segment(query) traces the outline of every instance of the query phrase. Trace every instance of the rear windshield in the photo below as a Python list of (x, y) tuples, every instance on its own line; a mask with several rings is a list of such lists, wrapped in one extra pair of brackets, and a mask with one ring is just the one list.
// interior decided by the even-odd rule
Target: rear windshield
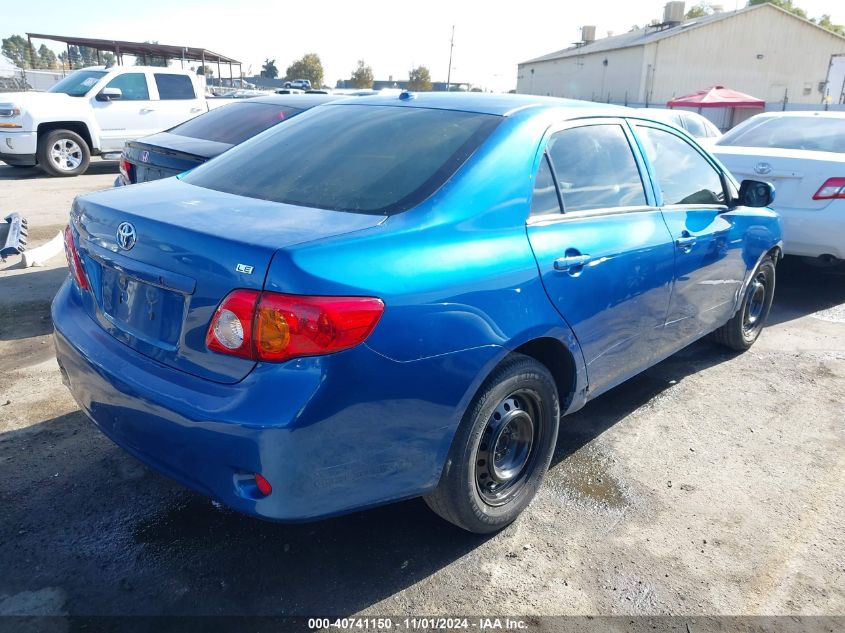
[(415, 206), (434, 192), (458, 169), (489, 135), (502, 118), (498, 116), (466, 112), (405, 107), (354, 105), (328, 105), (313, 110), (290, 125), (285, 125), (238, 147), (187, 175), (183, 180), (195, 185), (232, 194), (297, 205), (372, 214), (392, 214)]
[(754, 125), (753, 122), (734, 133), (727, 134), (716, 144), (726, 146), (757, 147), (765, 147), (845, 153), (845, 118), (805, 117), (788, 116), (767, 118)]
[(243, 102), (235, 104), (223, 106), (172, 128), (169, 132), (177, 135), (235, 145), (247, 140), (270, 127), (301, 112), (301, 109), (282, 105)]

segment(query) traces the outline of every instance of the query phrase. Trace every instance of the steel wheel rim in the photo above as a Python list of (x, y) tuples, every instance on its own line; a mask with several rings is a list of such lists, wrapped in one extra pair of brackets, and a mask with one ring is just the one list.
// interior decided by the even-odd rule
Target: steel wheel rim
[(50, 153), (51, 160), (56, 167), (63, 171), (73, 171), (81, 165), (83, 154), (81, 147), (74, 140), (63, 138), (56, 141), (51, 148)]
[(488, 420), (475, 451), (474, 460), (474, 477), (478, 493), (487, 504), (496, 506), (505, 504), (522, 486), (531, 470), (537, 454), (536, 449), (541, 431), (541, 406), (538, 398), (532, 391), (520, 390), (501, 400)]
[(761, 317), (765, 306), (767, 290), (766, 283), (766, 277), (764, 273), (760, 272), (755, 276), (750, 285), (747, 296), (745, 311), (743, 322), (743, 328), (746, 333), (752, 333), (759, 326)]

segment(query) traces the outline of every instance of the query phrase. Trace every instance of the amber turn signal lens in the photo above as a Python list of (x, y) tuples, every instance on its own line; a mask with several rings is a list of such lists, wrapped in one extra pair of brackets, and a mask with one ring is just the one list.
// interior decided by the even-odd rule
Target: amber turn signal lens
[(278, 309), (268, 308), (260, 308), (257, 317), (257, 344), (260, 356), (267, 354), (274, 355), (279, 354), (286, 348), (290, 341), (290, 327), (282, 312)]

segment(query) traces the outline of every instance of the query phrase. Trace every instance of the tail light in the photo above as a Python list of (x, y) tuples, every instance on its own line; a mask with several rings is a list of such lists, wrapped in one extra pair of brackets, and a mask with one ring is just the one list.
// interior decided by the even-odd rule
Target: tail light
[(845, 199), (845, 178), (841, 177), (834, 177), (827, 180), (813, 196), (813, 200)]
[(122, 176), (126, 184), (133, 184), (133, 179), (132, 174), (133, 166), (126, 157), (122, 155), (119, 162), (119, 169)]
[(384, 304), (380, 299), (369, 297), (344, 297), (304, 296), (246, 290), (235, 290), (226, 297), (214, 314), (206, 338), (207, 347), (213, 351), (263, 361), (279, 362), (297, 357), (323, 355), (351, 348), (366, 340), (377, 324), (384, 310)]
[(89, 289), (89, 283), (80, 259), (74, 242), (73, 233), (70, 225), (66, 225), (64, 232), (65, 253), (70, 271), (76, 283), (81, 289), (85, 290)]

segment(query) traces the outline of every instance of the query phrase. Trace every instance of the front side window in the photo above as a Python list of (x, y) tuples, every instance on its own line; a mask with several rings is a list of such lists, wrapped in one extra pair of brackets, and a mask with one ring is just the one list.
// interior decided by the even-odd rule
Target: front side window
[(720, 205), (725, 203), (725, 196), (720, 174), (703, 156), (686, 141), (672, 133), (654, 128), (637, 126), (637, 131), (653, 169), (658, 184), (663, 194), (663, 205), (683, 205), (687, 204)]
[(442, 186), (486, 139), (501, 121), (499, 116), (469, 112), (421, 108), (347, 104), (318, 107), (237, 146), (220, 157), (197, 168), (183, 179), (190, 184), (231, 194), (295, 205), (370, 214), (389, 215), (416, 206)]
[(558, 132), (552, 136), (548, 146), (548, 154), (555, 173), (565, 212), (647, 205), (643, 185), (635, 159), (622, 126), (617, 124), (601, 124), (568, 129)]
[(108, 83), (105, 87), (110, 88), (117, 88), (122, 91), (121, 101), (150, 100), (146, 76), (144, 73), (126, 73), (117, 76)]
[(185, 75), (172, 74), (166, 73), (155, 73), (154, 77), (159, 94), (160, 100), (184, 100), (196, 98), (193, 83), (189, 77)]
[(541, 159), (534, 187), (530, 216), (554, 214), (559, 214), (561, 210), (560, 204), (553, 176), (548, 162), (548, 158), (545, 154)]

